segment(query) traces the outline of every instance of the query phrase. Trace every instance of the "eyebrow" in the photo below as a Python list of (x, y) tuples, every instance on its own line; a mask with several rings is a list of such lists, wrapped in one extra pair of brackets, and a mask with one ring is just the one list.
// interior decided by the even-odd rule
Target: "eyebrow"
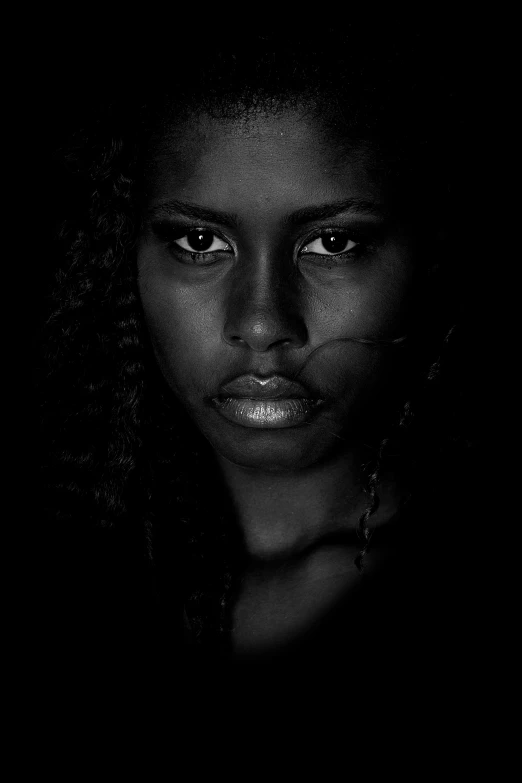
[[(322, 219), (327, 219), (346, 212), (351, 212), (357, 214), (364, 214), (382, 217), (386, 213), (383, 205), (360, 199), (351, 198), (346, 200), (322, 204), (298, 209), (286, 217), (284, 222), (293, 225), (300, 225)], [(152, 217), (179, 215), (202, 221), (218, 223), (236, 229), (240, 221), (237, 215), (173, 199), (153, 207), (148, 214)]]
[(152, 208), (148, 213), (150, 217), (154, 217), (177, 215), (182, 215), (197, 220), (222, 224), (231, 228), (236, 228), (239, 223), (239, 219), (237, 215), (203, 207), (198, 205), (193, 204), (176, 200), (170, 200)]
[(294, 225), (299, 225), (318, 220), (334, 217), (345, 212), (351, 212), (357, 214), (364, 214), (381, 217), (385, 215), (386, 211), (383, 205), (360, 199), (351, 198), (346, 200), (328, 203), (315, 206), (307, 207), (297, 210), (287, 217), (287, 221)]

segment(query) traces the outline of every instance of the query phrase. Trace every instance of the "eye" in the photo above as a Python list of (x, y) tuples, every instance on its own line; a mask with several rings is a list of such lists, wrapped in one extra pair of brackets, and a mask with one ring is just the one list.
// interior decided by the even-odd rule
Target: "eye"
[(201, 229), (195, 229), (189, 231), (183, 236), (173, 240), (173, 244), (177, 245), (184, 250), (191, 253), (213, 253), (221, 251), (231, 251), (231, 246), (215, 235), (212, 231)]
[(324, 234), (314, 239), (302, 248), (301, 253), (306, 254), (331, 255), (336, 255), (349, 252), (359, 244), (351, 239), (347, 233), (339, 231)]

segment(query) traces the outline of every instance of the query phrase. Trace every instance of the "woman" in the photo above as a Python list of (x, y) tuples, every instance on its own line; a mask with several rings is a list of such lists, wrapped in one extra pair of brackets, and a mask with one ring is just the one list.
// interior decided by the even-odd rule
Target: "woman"
[(57, 586), (60, 625), (79, 617), (80, 648), (146, 647), (153, 658), (182, 649), (189, 660), (271, 663), (374, 661), (383, 650), (401, 660), (413, 642), (421, 660), (444, 647), (460, 621), (460, 571), (451, 555), (463, 542), (456, 524), (468, 502), (460, 488), (474, 469), (469, 447), (474, 407), (458, 401), (466, 392), (466, 327), (462, 317), (463, 282), (469, 270), (454, 219), (455, 196), (466, 173), (440, 73), (419, 69), (419, 48), (377, 45), (377, 55), (330, 31), (324, 47), (259, 35), (246, 50), (208, 48), (185, 68), (184, 52), (137, 82), (84, 131), (67, 154), (67, 193), (76, 193), (61, 233), (63, 252), (48, 323), (44, 429), (52, 443), (45, 456), (46, 507), (64, 557)]

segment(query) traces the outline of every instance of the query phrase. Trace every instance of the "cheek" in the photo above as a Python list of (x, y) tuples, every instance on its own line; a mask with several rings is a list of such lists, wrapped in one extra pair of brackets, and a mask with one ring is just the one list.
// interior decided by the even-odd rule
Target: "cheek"
[(388, 269), (382, 265), (373, 272), (364, 266), (348, 279), (339, 275), (337, 280), (326, 286), (315, 286), (313, 298), (309, 298), (308, 315), (312, 344), (319, 347), (311, 354), (307, 367), (309, 374), (320, 378), (338, 401), (342, 409), (341, 416), (352, 419), (355, 411), (371, 405), (373, 409), (376, 398), (391, 396), (392, 386), (400, 384), (404, 369), (404, 353), (401, 348), (359, 343), (355, 340), (386, 340), (401, 337), (407, 332), (407, 303), (411, 286), (410, 267), (402, 264), (396, 264)]
[(164, 374), (171, 385), (180, 390), (200, 385), (212, 366), (212, 361), (219, 349), (221, 331), (219, 327), (220, 311), (218, 302), (196, 296), (193, 291), (144, 271), (139, 276), (139, 289), (147, 326), (157, 359)]
[(362, 289), (359, 304), (360, 319), (365, 321), (369, 329), (377, 338), (386, 339), (400, 337), (406, 329), (412, 293), (415, 267), (412, 254), (401, 250), (392, 250), (383, 256), (382, 263), (369, 277)]
[(308, 321), (314, 333), (313, 342), (317, 343), (337, 337), (343, 337), (365, 339), (387, 339), (397, 337), (405, 325), (409, 287), (406, 280), (394, 279), (386, 280), (376, 279), (362, 284), (347, 284), (341, 280), (334, 286), (320, 290), (316, 288), (307, 303)]
[(388, 286), (383, 287), (365, 288), (360, 294), (352, 308), (352, 316), (357, 325), (358, 336), (370, 339), (392, 339), (401, 335), (405, 325), (407, 290), (397, 283), (392, 281)]

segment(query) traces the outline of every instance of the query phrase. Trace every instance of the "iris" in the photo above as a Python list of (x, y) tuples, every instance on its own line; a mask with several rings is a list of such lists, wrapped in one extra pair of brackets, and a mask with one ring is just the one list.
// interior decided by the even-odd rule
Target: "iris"
[(331, 234), (323, 235), (321, 238), (322, 245), (327, 252), (334, 253), (339, 253), (345, 250), (349, 238), (347, 234), (343, 233), (333, 233)]
[(203, 252), (208, 250), (212, 246), (214, 235), (211, 231), (198, 229), (187, 232), (186, 236), (188, 243), (195, 252)]

